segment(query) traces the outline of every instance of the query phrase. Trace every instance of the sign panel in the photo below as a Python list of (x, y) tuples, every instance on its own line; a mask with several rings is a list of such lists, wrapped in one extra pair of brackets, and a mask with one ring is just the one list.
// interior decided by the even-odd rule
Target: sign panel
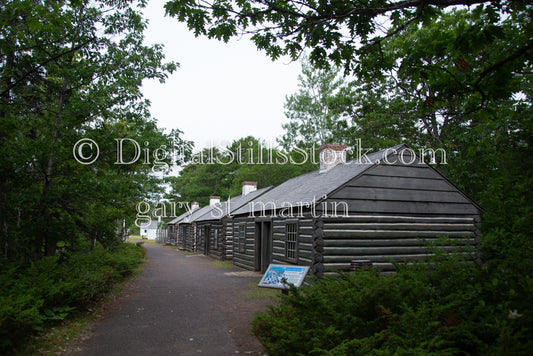
[(259, 287), (282, 289), (289, 289), (289, 283), (296, 287), (300, 287), (304, 280), (309, 270), (309, 266), (282, 265), (276, 264), (270, 264), (267, 270), (259, 283)]

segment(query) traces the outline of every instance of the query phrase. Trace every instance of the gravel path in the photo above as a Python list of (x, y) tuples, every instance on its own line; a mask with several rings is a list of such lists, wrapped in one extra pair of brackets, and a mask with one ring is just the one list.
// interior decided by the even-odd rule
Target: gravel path
[(255, 312), (267, 309), (266, 305), (275, 302), (269, 298), (245, 298), (246, 292), (251, 290), (250, 283), (258, 283), (260, 274), (245, 272), (237, 268), (218, 268), (208, 263), (214, 260), (207, 256), (187, 254), (163, 247), (145, 244), (148, 261), (142, 273), (127, 284), (99, 321), (94, 326), (91, 336), (80, 344), (75, 354), (104, 356), (119, 355), (233, 355), (237, 354), (252, 355), (264, 355), (263, 347), (250, 332), (250, 322)]

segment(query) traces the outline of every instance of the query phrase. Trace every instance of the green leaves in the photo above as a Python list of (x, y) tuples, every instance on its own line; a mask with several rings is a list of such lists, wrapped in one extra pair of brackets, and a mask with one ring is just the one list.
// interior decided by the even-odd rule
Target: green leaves
[[(131, 244), (124, 244), (108, 251), (100, 247), (90, 252), (64, 254), (44, 258), (30, 266), (22, 264), (9, 265), (3, 264), (3, 272), (0, 278), (2, 289), (0, 297), (0, 350), (5, 354), (10, 354), (15, 346), (24, 345), (32, 334), (54, 325), (58, 322), (65, 319), (75, 311), (83, 311), (90, 307), (110, 290), (116, 282), (131, 274), (142, 260), (145, 252), (142, 247)], [(13, 266), (17, 268), (8, 268)]]
[(286, 115), (290, 122), (281, 125), (285, 130), (285, 135), (278, 141), (287, 151), (297, 147), (309, 147), (326, 143), (337, 142), (343, 142), (348, 133), (350, 125), (344, 120), (345, 104), (347, 83), (339, 75), (339, 69), (323, 70), (314, 69), (308, 61), (304, 60), (302, 64), (302, 73), (299, 77), (299, 91), (287, 97), (285, 103)]
[[(252, 34), (257, 47), (264, 50), (271, 58), (275, 59), (282, 55), (288, 55), (293, 59), (299, 58), (300, 54), (293, 49), (297, 47), (306, 48), (313, 52), (311, 58), (313, 65), (326, 69), (331, 64), (342, 65), (348, 73), (362, 73), (365, 69), (361, 64), (367, 62), (367, 58), (380, 52), (381, 43), (388, 38), (402, 38), (405, 30), (431, 26), (442, 15), (448, 13), (462, 3), (455, 1), (440, 1), (434, 4), (415, 1), (409, 2), (371, 1), (355, 3), (351, 1), (272, 1), (266, 2), (241, 0), (236, 2), (225, 0), (202, 2), (178, 0), (166, 2), (165, 8), (168, 14), (177, 18), (181, 22), (186, 22), (196, 35), (203, 35), (228, 41), (230, 37), (245, 34)], [(501, 20), (501, 13), (512, 14), (513, 18), (532, 11), (518, 1), (493, 2), (485, 3), (480, 0), (477, 6), (470, 1), (465, 1), (465, 5), (470, 5), (468, 11), (477, 16), (483, 15), (484, 24), (500, 28), (506, 22)], [(522, 41), (518, 38), (511, 41), (519, 46), (523, 46)], [(477, 42), (482, 46), (490, 46), (490, 42)], [(270, 37), (277, 39), (281, 43), (274, 43)], [(388, 20), (384, 29), (383, 19)], [(524, 57), (518, 60), (524, 63)]]
[[(169, 142), (170, 138), (157, 128), (148, 111), (148, 103), (142, 98), (141, 87), (143, 79), (165, 80), (177, 67), (176, 63), (165, 63), (161, 45), (145, 46), (142, 35), (146, 25), (141, 13), (126, 0), (76, 1), (67, 3), (17, 0), (8, 3), (0, 9), (0, 19), (2, 58), (0, 62), (0, 158), (2, 162), (0, 173), (0, 224), (5, 227), (0, 231), (2, 257), (39, 259), (43, 254), (54, 254), (56, 245), (61, 242), (73, 249), (80, 236), (107, 244), (114, 244), (118, 220), (131, 219), (135, 213), (133, 202), (156, 190), (154, 177), (149, 176), (151, 166), (139, 160), (128, 165), (116, 165), (116, 138), (132, 138), (154, 149)], [(73, 149), (78, 140), (91, 137), (100, 149), (100, 155), (93, 165), (82, 165), (73, 158)]]
[[(291, 296), (282, 296), (282, 302), (264, 313), (258, 313), (252, 322), (252, 330), (265, 346), (271, 355), (297, 354), (370, 355), (408, 354), (413, 355), (438, 355), (512, 353), (528, 353), (532, 346), (528, 336), (532, 316), (528, 301), (533, 285), (530, 278), (522, 273), (532, 264), (528, 262), (515, 273), (511, 267), (489, 270), (462, 263), (456, 259), (433, 258), (430, 265), (424, 263), (399, 265), (398, 274), (381, 277), (375, 270), (365, 273), (330, 275), (291, 292)], [(513, 291), (520, 286), (520, 292)]]
[(222, 201), (242, 194), (242, 181), (257, 181), (259, 189), (273, 185), (278, 185), (295, 176), (303, 174), (315, 169), (310, 161), (309, 156), (307, 160), (296, 152), (282, 151), (253, 137), (246, 137), (235, 141), (229, 146), (222, 148), (206, 148), (192, 157), (190, 162), (185, 166), (178, 177), (172, 180), (172, 199), (178, 202), (191, 202), (198, 201), (203, 206), (209, 204), (209, 196), (215, 195), (220, 196)]

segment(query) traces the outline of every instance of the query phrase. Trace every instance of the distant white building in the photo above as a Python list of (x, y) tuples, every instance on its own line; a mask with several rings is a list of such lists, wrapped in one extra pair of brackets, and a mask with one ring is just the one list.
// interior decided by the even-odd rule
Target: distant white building
[(157, 231), (158, 225), (158, 221), (152, 220), (149, 224), (148, 222), (144, 223), (141, 223), (140, 228), (140, 232), (141, 238), (145, 238), (151, 240), (155, 240), (156, 238)]

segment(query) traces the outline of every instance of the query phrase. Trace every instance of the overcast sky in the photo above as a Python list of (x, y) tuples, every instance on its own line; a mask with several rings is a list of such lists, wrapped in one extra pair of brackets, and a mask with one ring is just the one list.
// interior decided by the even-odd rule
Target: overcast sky
[(168, 129), (177, 128), (184, 132), (184, 138), (195, 142), (196, 149), (222, 144), (226, 145), (236, 139), (249, 135), (274, 142), (283, 132), (281, 124), (287, 121), (283, 107), (285, 96), (297, 92), (297, 78), (301, 68), (300, 63), (283, 59), (273, 62), (247, 38), (235, 39), (225, 43), (196, 36), (174, 18), (164, 17), (164, 1), (152, 0), (144, 11), (145, 15), (150, 21), (146, 34), (146, 44), (159, 43), (164, 44), (166, 59), (179, 62), (181, 67), (163, 84), (158, 81), (144, 81), (143, 86), (143, 93), (152, 102), (151, 113), (158, 121), (158, 126)]

